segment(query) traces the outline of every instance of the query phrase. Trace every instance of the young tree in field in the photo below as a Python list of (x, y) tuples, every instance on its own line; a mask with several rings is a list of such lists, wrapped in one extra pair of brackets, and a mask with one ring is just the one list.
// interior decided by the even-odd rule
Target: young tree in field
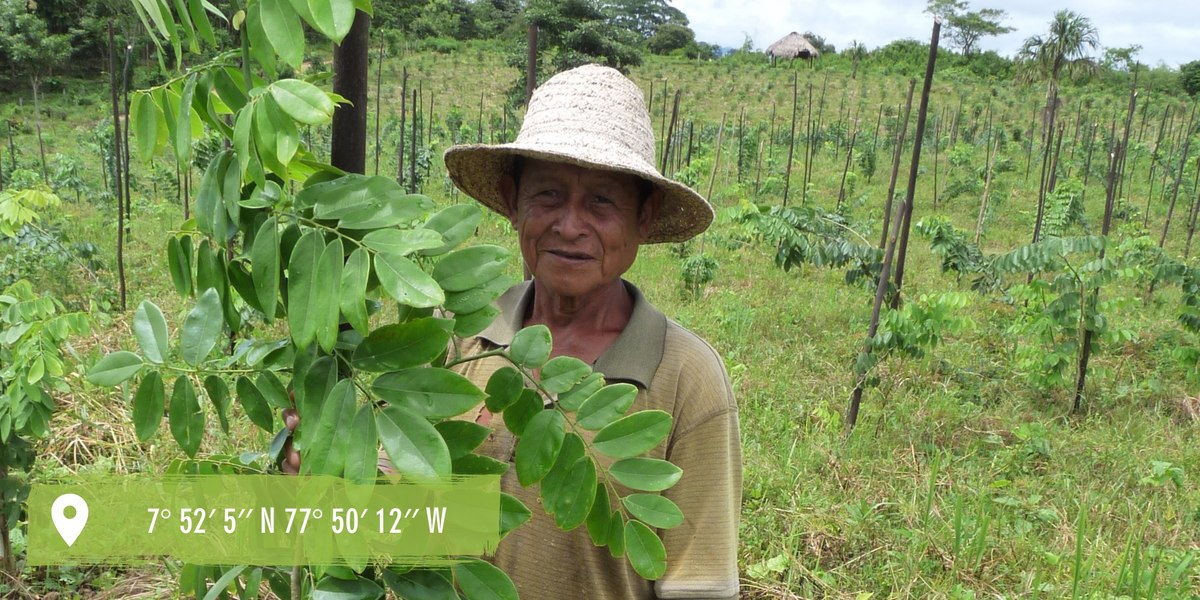
[(946, 34), (953, 45), (957, 46), (964, 56), (968, 56), (979, 50), (977, 44), (982, 37), (1000, 35), (1014, 31), (1014, 28), (1001, 24), (1002, 20), (1008, 16), (1005, 10), (988, 8), (970, 12), (968, 3), (960, 0), (928, 0), (926, 12), (942, 19), (946, 28)]
[(1200, 95), (1200, 60), (1196, 60), (1180, 66), (1180, 82), (1182, 87), (1185, 92), (1194, 97)]
[(866, 46), (856, 40), (852, 40), (850, 44), (844, 52), (852, 60), (852, 79), (856, 79), (856, 76), (861, 60), (866, 57), (868, 52)]

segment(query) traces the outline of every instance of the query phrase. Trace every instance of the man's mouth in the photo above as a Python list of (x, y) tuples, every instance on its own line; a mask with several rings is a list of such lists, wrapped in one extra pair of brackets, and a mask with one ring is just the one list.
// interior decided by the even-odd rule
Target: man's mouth
[(584, 252), (556, 249), (548, 250), (546, 252), (557, 257), (569, 260), (588, 260), (592, 258), (592, 256)]

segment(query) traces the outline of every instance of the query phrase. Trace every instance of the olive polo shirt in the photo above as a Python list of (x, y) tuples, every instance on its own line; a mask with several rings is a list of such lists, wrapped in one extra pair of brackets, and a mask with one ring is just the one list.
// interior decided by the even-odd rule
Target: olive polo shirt
[[(681, 526), (659, 531), (667, 551), (668, 571), (654, 583), (642, 579), (624, 558), (612, 558), (607, 548), (595, 548), (584, 526), (564, 533), (541, 507), (537, 486), (521, 488), (512, 467), (502, 478), (502, 488), (522, 501), (534, 513), (530, 521), (510, 533), (500, 544), (493, 562), (511, 576), (523, 600), (562, 599), (722, 599), (738, 597), (737, 536), (741, 497), (742, 467), (737, 411), (727, 374), (719, 356), (708, 344), (651, 306), (633, 284), (624, 283), (634, 301), (630, 322), (592, 367), (610, 382), (629, 382), (640, 389), (631, 411), (658, 409), (673, 415), (672, 430), (666, 440), (647, 455), (670, 461), (684, 470), (680, 482), (662, 494), (677, 503), (686, 518)], [(509, 345), (530, 309), (534, 287), (526, 281), (513, 287), (495, 302), (501, 313), (491, 326), (461, 347), (464, 356)], [(478, 452), (512, 463), (516, 441), (498, 417), (488, 424), (495, 430)], [(508, 364), (501, 356), (461, 364), (458, 371), (482, 388), (494, 371)], [(596, 455), (605, 469), (612, 464), (608, 457)], [(617, 484), (620, 497), (634, 492)], [(583, 432), (588, 443), (594, 432)]]

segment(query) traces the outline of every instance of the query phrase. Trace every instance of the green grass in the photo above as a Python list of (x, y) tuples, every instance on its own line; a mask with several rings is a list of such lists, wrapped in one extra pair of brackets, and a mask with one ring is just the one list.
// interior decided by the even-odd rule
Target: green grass
[[(773, 265), (773, 249), (763, 244), (737, 245), (738, 227), (720, 218), (703, 242), (720, 264), (716, 278), (698, 299), (683, 295), (678, 257), (671, 246), (647, 246), (628, 276), (665, 312), (710, 341), (726, 360), (740, 408), (745, 463), (740, 560), (746, 598), (884, 598), (1148, 597), (1189, 598), (1200, 592), (1200, 453), (1196, 452), (1198, 427), (1180, 408), (1196, 391), (1170, 356), (1174, 347), (1198, 343), (1175, 322), (1180, 293), (1167, 287), (1143, 305), (1144, 289), (1125, 284), (1101, 293), (1137, 299), (1109, 318), (1139, 333), (1137, 340), (1094, 355), (1084, 414), (1070, 415), (1070, 390), (1039, 390), (1013, 369), (1012, 307), (996, 295), (974, 297), (966, 312), (976, 326), (917, 360), (888, 359), (880, 365), (880, 384), (866, 393), (858, 427), (847, 437), (841, 417), (854, 384), (850, 366), (866, 335), (872, 293), (844, 283), (841, 271), (804, 266), (787, 274)], [(750, 124), (765, 124), (776, 102), (776, 129), (786, 132), (791, 108), (791, 73), (786, 69), (653, 59), (631, 74), (644, 90), (655, 80), (654, 122), (661, 120), (661, 85), (684, 88), (682, 111), (710, 127), (694, 157), (711, 159), (715, 128), (723, 113), (734, 123), (743, 104)], [(40, 465), (42, 477), (100, 462), (101, 468), (161, 470), (177, 453), (164, 431), (153, 444), (134, 443), (120, 394), (93, 388), (76, 376)], [(482, 92), (490, 123), (515, 72), (496, 55), (469, 50), (455, 56), (420, 54), (390, 60), (384, 66), (384, 120), (398, 118), (400, 65), (409, 66), (410, 82), (434, 92), (438, 121), (454, 106), (474, 125)], [(166, 275), (164, 237), (182, 221), (175, 200), (153, 196), (145, 165), (136, 165), (134, 220), (126, 254), (130, 312), (143, 297), (158, 303), (176, 327), (188, 305), (176, 296)], [(115, 213), (94, 194), (65, 204), (61, 220), (70, 239), (98, 244), (107, 266), (96, 278), (35, 271), (25, 274), (78, 308), (99, 300), (115, 307)], [(1025, 182), (1023, 145), (1004, 148), (1016, 170), (998, 176), (983, 251), (997, 254), (1029, 241), (1036, 207), (1037, 163)], [(71, 154), (82, 160), (91, 189), (100, 190), (99, 161), (83, 140), (106, 116), (99, 82), (86, 82), (90, 103), (74, 95), (48, 95), (44, 125), (50, 153)], [(905, 78), (830, 73), (822, 119), (835, 122), (843, 90), (865, 129), (873, 128), (876, 108), (902, 102)], [(877, 172), (869, 185), (862, 176), (849, 215), (866, 239), (877, 239), (891, 158), (881, 142)], [(906, 297), (968, 287), (939, 270), (940, 261), (913, 232), (905, 284)], [(728, 131), (713, 197), (719, 211), (744, 199), (778, 204), (778, 197), (753, 197), (749, 185), (735, 186), (736, 144)], [(996, 126), (1026, 129), (1039, 105), (1039, 90), (1012, 90), (1005, 84), (995, 99)], [(844, 158), (824, 148), (817, 154), (809, 202), (833, 210)], [(993, 91), (977, 82), (937, 82), (930, 114), (981, 105)], [(127, 315), (116, 314), (91, 337), (76, 344), (84, 364), (117, 347), (132, 347)], [(969, 194), (941, 203), (937, 212), (973, 232), (979, 198)], [(229, 439), (213, 430), (201, 451), (217, 453), (266, 445), (245, 426)], [(927, 145), (913, 220), (932, 214), (931, 151)], [(427, 192), (441, 204), (451, 203), (439, 156), (447, 142), (437, 139)], [(1102, 207), (1101, 177), (1093, 174), (1084, 207), (1093, 231), (1098, 231)], [(511, 228), (501, 218), (488, 218), (479, 237), (515, 249)], [(1145, 206), (1148, 160), (1141, 159), (1125, 195), (1140, 209)], [(34, 169), (38, 150), (30, 128), (16, 135), (21, 166)], [(1123, 99), (1084, 88), (1063, 105), (1072, 123), (1079, 97), (1123, 107)], [(826, 72), (801, 69), (798, 76), (803, 104), (810, 80), (817, 95)], [(1182, 469), (1182, 486), (1154, 474), (1154, 460)], [(1166, 247), (1181, 256), (1185, 232), (1177, 219)], [(1151, 231), (1160, 231), (1167, 205), (1152, 203)], [(387, 142), (380, 172), (394, 171), (394, 151)], [(1176, 219), (1195, 195), (1186, 179)], [(1125, 234), (1139, 230), (1141, 221), (1116, 225)], [(775, 165), (782, 164), (787, 147), (774, 147)], [(799, 187), (800, 146), (792, 190)], [(983, 164), (980, 144), (972, 168)], [(1151, 98), (1157, 112), (1167, 100)], [(92, 454), (68, 453), (85, 446)]]

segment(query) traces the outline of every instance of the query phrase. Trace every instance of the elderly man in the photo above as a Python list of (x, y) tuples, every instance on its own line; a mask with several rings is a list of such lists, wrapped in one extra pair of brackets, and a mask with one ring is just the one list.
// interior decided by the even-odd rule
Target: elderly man
[[(511, 468), (502, 485), (534, 512), (532, 520), (510, 534), (500, 545), (494, 562), (512, 577), (524, 600), (556, 599), (731, 598), (738, 596), (736, 556), (741, 480), (741, 459), (737, 414), (727, 374), (718, 355), (708, 344), (656, 310), (633, 285), (620, 278), (634, 262), (640, 244), (684, 241), (706, 229), (714, 215), (708, 202), (686, 186), (663, 177), (654, 166), (654, 134), (639, 87), (613, 69), (589, 64), (557, 75), (534, 92), (519, 137), (511, 144), (454, 146), (446, 151), (445, 162), (452, 179), (463, 191), (510, 220), (518, 234), (521, 253), (534, 278), (511, 289), (496, 301), (502, 313), (493, 324), (463, 347), (465, 355), (507, 345), (520, 328), (541, 323), (553, 333), (553, 356), (570, 355), (590, 364), (610, 382), (629, 382), (640, 389), (632, 410), (660, 409), (672, 415), (674, 425), (667, 440), (649, 455), (671, 461), (684, 470), (679, 484), (664, 492), (686, 515), (683, 525), (661, 532), (667, 552), (668, 571), (655, 583), (642, 580), (625, 560), (611, 557), (608, 549), (594, 547), (584, 527), (563, 533), (539, 506), (537, 489), (521, 489)], [(474, 419), (497, 430), (479, 452), (512, 462), (516, 439), (481, 406)], [(481, 385), (505, 362), (498, 357), (464, 364), (463, 375)]]

